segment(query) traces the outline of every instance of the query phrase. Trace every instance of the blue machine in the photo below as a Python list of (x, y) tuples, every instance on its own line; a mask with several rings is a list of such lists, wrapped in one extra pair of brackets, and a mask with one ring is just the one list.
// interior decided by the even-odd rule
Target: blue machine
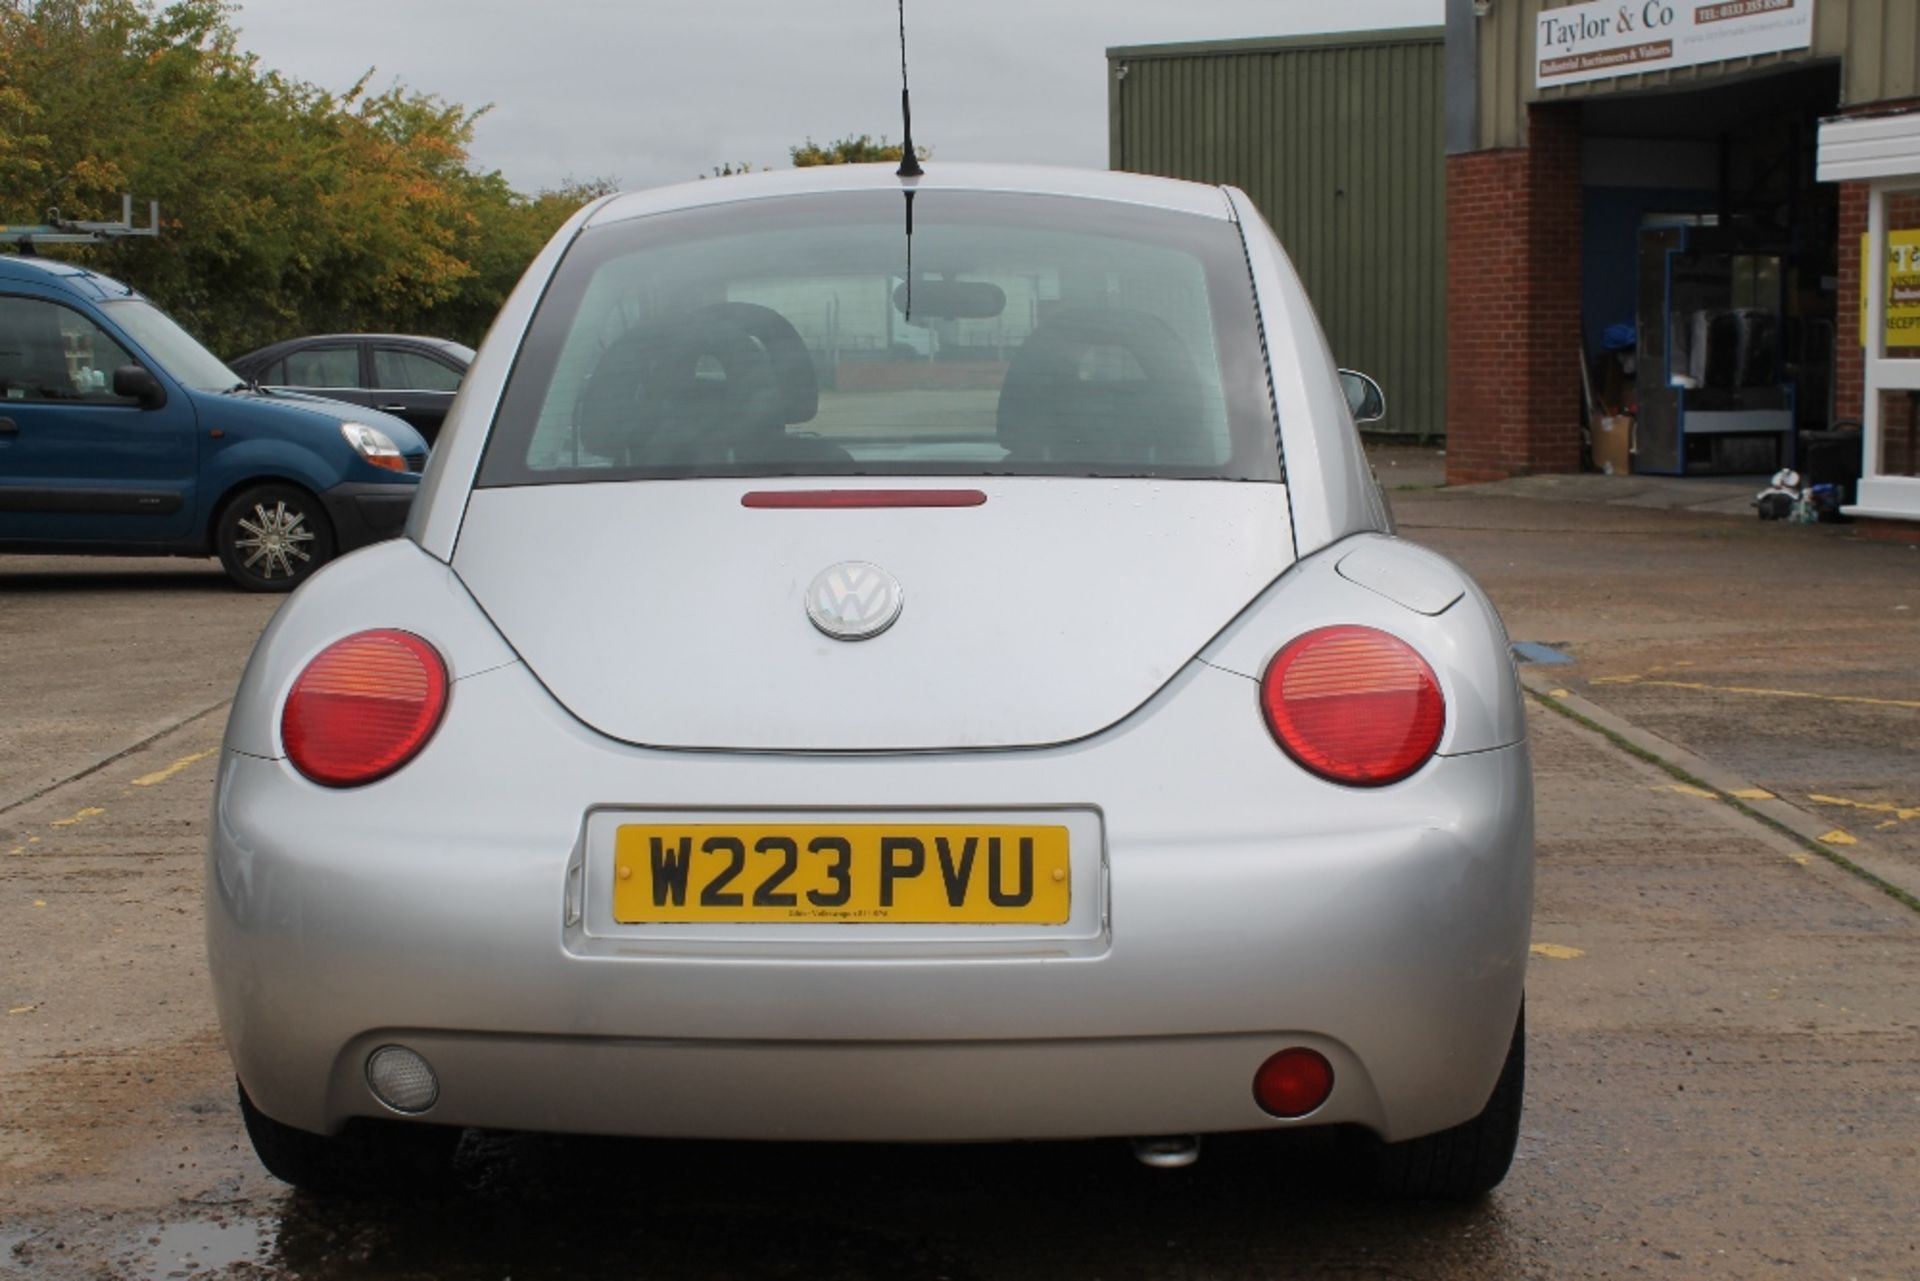
[(1784, 254), (1743, 244), (1737, 237), (1713, 227), (1660, 226), (1641, 231), (1641, 297), (1638, 329), (1636, 454), (1634, 471), (1661, 474), (1765, 474), (1794, 463), (1796, 391), (1785, 360)]

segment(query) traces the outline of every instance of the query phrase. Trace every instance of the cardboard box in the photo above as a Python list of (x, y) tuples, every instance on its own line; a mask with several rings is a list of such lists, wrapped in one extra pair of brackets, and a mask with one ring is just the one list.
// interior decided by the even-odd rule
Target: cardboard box
[(1595, 468), (1604, 474), (1623, 475), (1631, 473), (1631, 461), (1634, 418), (1628, 414), (1600, 418), (1595, 424), (1592, 439), (1592, 457)]

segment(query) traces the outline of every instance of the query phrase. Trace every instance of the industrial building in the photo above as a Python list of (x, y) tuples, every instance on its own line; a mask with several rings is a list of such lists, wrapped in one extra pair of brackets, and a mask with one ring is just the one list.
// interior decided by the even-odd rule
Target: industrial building
[[(1444, 29), (1109, 50), (1112, 164), (1246, 187), (1296, 255), (1341, 362), (1376, 374), (1386, 386), (1395, 431), (1445, 434), (1450, 483), (1592, 466), (1591, 428), (1601, 419), (1630, 424), (1621, 465), (1663, 475), (1766, 473), (1786, 465), (1845, 480), (1847, 510), (1861, 518), (1920, 522), (1920, 456), (1915, 429), (1920, 347), (1920, 3), (1892, 0), (1448, 0)], [(1867, 250), (1870, 211), (1877, 211), (1877, 254)]]

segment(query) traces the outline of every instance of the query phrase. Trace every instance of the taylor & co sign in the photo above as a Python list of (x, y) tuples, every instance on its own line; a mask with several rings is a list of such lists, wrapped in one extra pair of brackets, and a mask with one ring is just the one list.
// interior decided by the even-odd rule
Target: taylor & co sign
[(1536, 87), (1546, 88), (1763, 54), (1809, 48), (1812, 38), (1814, 0), (1595, 0), (1541, 11), (1536, 26)]

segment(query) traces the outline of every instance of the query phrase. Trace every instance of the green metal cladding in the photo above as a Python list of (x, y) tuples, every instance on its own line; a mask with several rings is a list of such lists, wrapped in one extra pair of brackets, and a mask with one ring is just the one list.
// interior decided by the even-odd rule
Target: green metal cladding
[(1339, 363), (1374, 375), (1386, 391), (1390, 411), (1380, 430), (1438, 437), (1445, 427), (1445, 305), (1444, 58), (1442, 30), (1437, 27), (1332, 36), (1109, 48), (1110, 168), (1239, 186), (1249, 194), (1278, 234), (1302, 276)]

